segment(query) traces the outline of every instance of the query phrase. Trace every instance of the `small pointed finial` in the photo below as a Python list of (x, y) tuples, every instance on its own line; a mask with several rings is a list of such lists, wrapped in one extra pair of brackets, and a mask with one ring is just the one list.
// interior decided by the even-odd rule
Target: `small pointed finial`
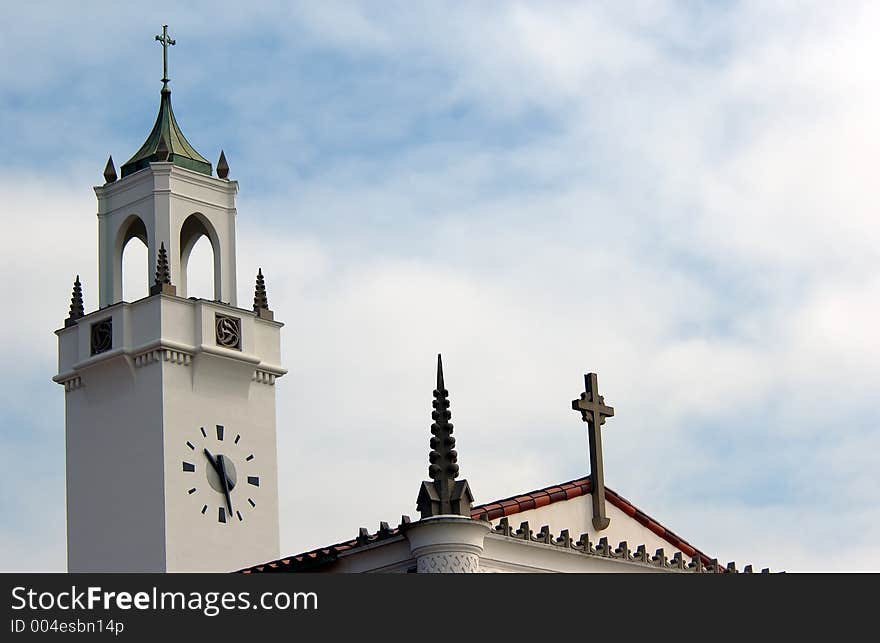
[(176, 295), (176, 287), (171, 284), (170, 271), (166, 249), (162, 241), (157, 254), (157, 265), (154, 284), (150, 289), (150, 295), (161, 294), (167, 294)]
[(221, 148), (221, 152), (217, 164), (217, 176), (222, 179), (227, 179), (229, 174), (229, 166), (223, 150)]
[(67, 327), (75, 325), (77, 320), (84, 316), (84, 307), (82, 295), (82, 291), (79, 274), (77, 275), (74, 282), (73, 287), (68, 319), (65, 320), (65, 327)]
[(442, 361), (441, 354), (438, 353), (437, 362), (437, 390), (442, 392), (445, 388), (443, 376)]
[(167, 161), (169, 157), (169, 150), (165, 140), (164, 135), (160, 135), (155, 154), (158, 161), (163, 162)]
[(269, 309), (266, 289), (264, 277), (259, 267), (256, 279), (253, 308), (259, 317), (263, 319), (273, 320), (274, 316), (273, 312)]
[(104, 170), (103, 175), (107, 184), (115, 182), (118, 179), (115, 167), (113, 162), (112, 155), (110, 155)]

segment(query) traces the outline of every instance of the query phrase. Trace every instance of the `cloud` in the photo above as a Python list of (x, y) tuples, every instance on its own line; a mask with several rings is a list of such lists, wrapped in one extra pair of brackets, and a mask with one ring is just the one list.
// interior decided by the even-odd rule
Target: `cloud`
[[(270, 303), (281, 321), (287, 376), (277, 382), (283, 549), (288, 553), (353, 537), (359, 527), (413, 512), (418, 483), (425, 474), (433, 361), (443, 351), (463, 472), (481, 502), (580, 476), (587, 470), (586, 435), (569, 408), (585, 370), (594, 370), (617, 415), (605, 428), (607, 484), (707, 552), (776, 569), (874, 569), (878, 487), (870, 455), (878, 448), (878, 236), (871, 181), (880, 94), (869, 82), (878, 47), (868, 29), (878, 16), (873, 4), (774, 6), (758, 2), (711, 9), (648, 2), (638, 11), (526, 2), (456, 8), (341, 4), (265, 5), (237, 26), (231, 17), (203, 27), (194, 13), (180, 14), (180, 48), (212, 45), (213, 63), (175, 51), (175, 106), (186, 134), (199, 150), (224, 145), (241, 188), (238, 221), (239, 302), (247, 302), (257, 266), (267, 275)], [(152, 122), (156, 86), (143, 87), (155, 64), (134, 56), (131, 76), (97, 102), (91, 65), (113, 73), (94, 49), (60, 27), (41, 55), (24, 58), (36, 82), (7, 78), (12, 96), (30, 96), (27, 106), (0, 106), (2, 123), (15, 123), (16, 164), (0, 183), (8, 204), (7, 225), (19, 240), (3, 253), (2, 297), (28, 313), (27, 325), (5, 317), (8, 357), (22, 372), (7, 378), (5, 404), (21, 433), (45, 426), (55, 461), (62, 452), (60, 390), (52, 383), (55, 329), (64, 317), (73, 273), (84, 276), (87, 308), (96, 305), (94, 202), (90, 191), (109, 150), (134, 150)], [(43, 532), (45, 515), (30, 505), (6, 505), (32, 527), (27, 538), (59, 561), (60, 540)], [(131, 11), (114, 18), (123, 29), (108, 31), (111, 51), (143, 38), (141, 23), (151, 12)], [(10, 528), (1, 530), (6, 558), (27, 560), (37, 548)], [(64, 499), (56, 478), (40, 486), (56, 514)], [(64, 106), (55, 99), (71, 79), (88, 78)], [(375, 496), (351, 493), (353, 481), (372, 480)], [(58, 148), (64, 153), (44, 162), (35, 152)], [(60, 137), (46, 123), (74, 123)], [(21, 458), (39, 445), (24, 440)], [(72, 51), (61, 66), (54, 51)], [(73, 13), (58, 24), (78, 25)]]

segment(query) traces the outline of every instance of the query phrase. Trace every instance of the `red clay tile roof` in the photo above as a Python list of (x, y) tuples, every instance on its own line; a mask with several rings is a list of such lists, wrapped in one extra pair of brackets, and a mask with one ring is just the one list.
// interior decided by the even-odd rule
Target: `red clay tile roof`
[[(472, 518), (476, 519), (487, 515), (489, 520), (494, 520), (558, 502), (579, 497), (591, 493), (590, 477), (584, 477), (578, 479), (474, 507), (471, 513)], [(627, 500), (606, 486), (606, 500), (639, 523), (690, 557), (699, 554), (705, 565), (712, 561), (709, 556), (695, 548), (683, 539), (637, 508)]]
[[(590, 493), (591, 487), (589, 476), (474, 507), (470, 515), (474, 519), (485, 518), (494, 520), (562, 501), (576, 498)], [(384, 529), (374, 534), (361, 533), (358, 538), (247, 568), (238, 571), (245, 573), (307, 572), (336, 562), (338, 554), (398, 535), (401, 530), (397, 528)], [(606, 500), (689, 557), (699, 555), (705, 566), (713, 563), (711, 558), (637, 508), (627, 500), (606, 486)]]
[[(357, 548), (396, 536), (400, 533), (400, 526), (390, 529), (383, 529), (373, 534), (369, 534), (362, 528), (361, 533), (357, 538), (296, 555), (284, 558), (247, 568), (238, 571), (243, 573), (308, 572), (335, 562), (339, 554)], [(409, 518), (404, 515), (404, 522), (408, 522)]]

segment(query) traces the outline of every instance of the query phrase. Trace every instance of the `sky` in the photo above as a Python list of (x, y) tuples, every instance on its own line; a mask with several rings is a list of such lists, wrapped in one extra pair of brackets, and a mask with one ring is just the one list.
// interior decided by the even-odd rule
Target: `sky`
[[(880, 570), (880, 409), (880, 227), (875, 174), (880, 151), (879, 4), (868, 2), (261, 2), (250, 4), (214, 1), (198, 3), (15, 3), (7, 6), (0, 69), (0, 188), (4, 241), (0, 295), (10, 309), (0, 320), (6, 342), (0, 386), (0, 570), (65, 570), (64, 390), (50, 380), (57, 368), (57, 330), (67, 315), (72, 279), (81, 275), (87, 311), (97, 308), (97, 223), (94, 191), (110, 153), (119, 166), (137, 150), (153, 125), (161, 86), (161, 49), (153, 38), (165, 23), (177, 43), (168, 53), (175, 114), (190, 143), (214, 164), (222, 148), (240, 188), (237, 225), (239, 302), (249, 302), (256, 269), (263, 268), (274, 318), (283, 321), (282, 352), (288, 374), (276, 382), (282, 555), (337, 542), (414, 511), (419, 484), (425, 478), (436, 354), (442, 351), (462, 474), (481, 503), (584, 476), (589, 470), (586, 427), (570, 407), (591, 370), (616, 414), (603, 428), (606, 484), (712, 557), (777, 570)], [(147, 253), (134, 242), (125, 252), (126, 300), (142, 296)], [(201, 240), (190, 265), (191, 294), (209, 294), (210, 245)], [(365, 480), (375, 494), (352, 493), (352, 483)]]

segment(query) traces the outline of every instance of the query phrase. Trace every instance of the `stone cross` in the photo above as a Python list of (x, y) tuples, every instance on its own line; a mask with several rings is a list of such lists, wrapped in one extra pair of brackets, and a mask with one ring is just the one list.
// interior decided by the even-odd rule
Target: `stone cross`
[(603, 396), (599, 394), (598, 389), (597, 374), (590, 373), (585, 376), (585, 392), (580, 394), (579, 399), (572, 400), (572, 409), (581, 412), (582, 420), (588, 423), (589, 444), (591, 468), (591, 491), (593, 510), (592, 522), (595, 529), (601, 531), (608, 527), (610, 521), (605, 514), (605, 495), (602, 452), (600, 427), (604, 423), (606, 418), (615, 416), (613, 407), (605, 405)]
[(167, 31), (168, 27), (167, 25), (163, 25), (163, 31), (162, 35), (156, 35), (155, 40), (160, 42), (163, 48), (163, 76), (162, 80), (163, 84), (163, 91), (167, 89), (167, 85), (170, 79), (168, 77), (168, 57), (167, 59), (168, 46), (175, 45), (176, 41), (168, 37)]

